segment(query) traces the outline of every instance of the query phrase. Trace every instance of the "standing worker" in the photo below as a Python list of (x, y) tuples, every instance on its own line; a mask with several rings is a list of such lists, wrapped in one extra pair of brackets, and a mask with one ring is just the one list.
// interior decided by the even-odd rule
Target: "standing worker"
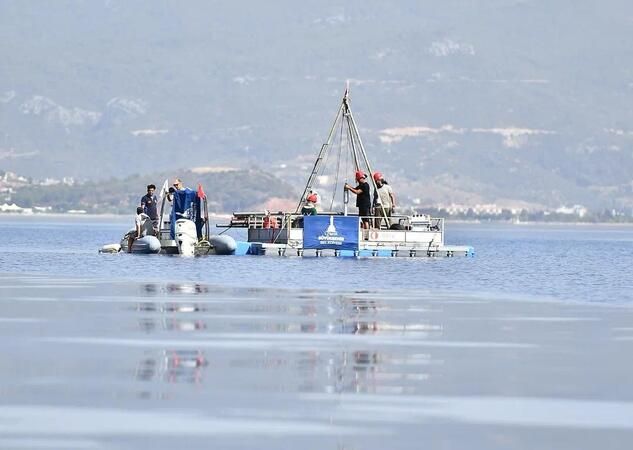
[(169, 188), (167, 196), (167, 200), (170, 202), (174, 201), (173, 200), (173, 194), (177, 191), (183, 190), (184, 186), (180, 178), (175, 178), (173, 182), (173, 186)]
[(366, 176), (361, 170), (356, 170), (355, 177), (358, 184), (355, 188), (346, 183), (345, 184), (344, 188), (352, 192), (357, 195), (356, 205), (359, 211), (358, 214), (362, 222), (362, 228), (366, 229), (370, 229), (371, 203), (370, 184), (366, 181)]
[(155, 190), (156, 188), (154, 184), (149, 184), (147, 187), (147, 194), (141, 198), (141, 207), (143, 208), (143, 212), (149, 216), (155, 229), (158, 229), (158, 200), (155, 194)]
[(391, 225), (390, 218), (395, 207), (395, 198), (392, 187), (387, 184), (380, 172), (375, 172), (373, 176), (377, 189), (374, 194), (374, 209), (376, 218), (375, 221), (375, 227), (380, 229), (383, 219), (386, 223), (388, 229)]

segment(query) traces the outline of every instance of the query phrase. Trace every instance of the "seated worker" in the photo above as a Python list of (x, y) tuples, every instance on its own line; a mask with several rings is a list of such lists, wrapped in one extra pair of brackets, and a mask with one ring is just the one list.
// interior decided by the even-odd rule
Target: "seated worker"
[(356, 205), (359, 211), (358, 214), (362, 221), (362, 229), (370, 229), (371, 203), (370, 185), (366, 180), (366, 175), (361, 171), (359, 170), (355, 172), (355, 177), (358, 184), (355, 188), (346, 183), (344, 188), (352, 192), (357, 195)]
[(310, 193), (306, 198), (306, 202), (304, 206), (302, 207), (301, 214), (305, 216), (306, 215), (317, 215), (317, 211), (316, 204), (318, 200), (318, 196), (314, 193)]
[(395, 207), (395, 197), (392, 188), (386, 182), (380, 172), (375, 172), (373, 177), (377, 187), (377, 191), (374, 192), (374, 210), (376, 218), (375, 221), (375, 227), (380, 229), (382, 221), (385, 221), (388, 229), (391, 225), (390, 218)]
[(128, 233), (128, 253), (131, 253), (134, 240), (150, 235), (154, 235), (154, 228), (151, 220), (149, 216), (143, 212), (143, 207), (137, 207), (136, 212), (137, 214), (135, 218), (135, 231)]

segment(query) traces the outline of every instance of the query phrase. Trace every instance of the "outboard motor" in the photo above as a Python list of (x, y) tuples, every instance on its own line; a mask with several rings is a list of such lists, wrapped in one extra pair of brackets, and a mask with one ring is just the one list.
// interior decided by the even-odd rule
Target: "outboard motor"
[(184, 256), (194, 256), (195, 252), (195, 246), (198, 240), (197, 235), (196, 227), (193, 221), (186, 219), (178, 219), (175, 224), (175, 237), (178, 247), (179, 253)]

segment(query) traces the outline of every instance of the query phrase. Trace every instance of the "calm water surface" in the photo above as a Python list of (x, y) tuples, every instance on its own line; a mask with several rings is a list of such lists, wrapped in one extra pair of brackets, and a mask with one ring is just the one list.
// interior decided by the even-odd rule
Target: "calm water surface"
[(633, 292), (630, 271), (633, 266), (633, 226), (481, 225), (447, 223), (447, 243), (474, 245), (476, 258), (432, 259), (355, 259), (244, 258), (224, 257), (184, 259), (178, 257), (126, 255), (101, 255), (96, 252), (103, 244), (118, 242), (131, 221), (124, 219), (101, 221), (89, 218), (63, 219), (0, 217), (0, 271), (7, 273), (43, 273), (64, 276), (122, 280), (190, 281), (222, 286), (270, 287), (275, 288), (345, 290), (354, 289), (448, 291), (479, 295), (498, 294), (544, 297), (602, 303), (633, 303)]
[(629, 357), (633, 348), (633, 228), (625, 226), (520, 226), (447, 224), (447, 243), (474, 245), (476, 258), (428, 259), (369, 259), (230, 257), (184, 259), (179, 257), (97, 254), (100, 245), (117, 241), (129, 223), (119, 220), (0, 217), (0, 402), (0, 448), (153, 448), (370, 449), (386, 448), (511, 449), (554, 448), (559, 449), (630, 448), (633, 444), (633, 365)]

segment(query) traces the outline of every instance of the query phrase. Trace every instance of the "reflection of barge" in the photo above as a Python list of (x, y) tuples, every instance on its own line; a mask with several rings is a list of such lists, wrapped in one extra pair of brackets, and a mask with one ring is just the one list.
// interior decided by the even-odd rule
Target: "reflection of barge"
[(201, 350), (173, 350), (169, 351), (165, 350), (156, 356), (148, 356), (142, 359), (137, 366), (136, 371), (136, 378), (142, 381), (151, 381), (156, 379), (171, 383), (183, 383), (200, 384), (202, 381), (204, 368), (209, 364)]
[[(337, 164), (338, 173), (345, 158), (354, 170), (373, 173), (349, 105), (348, 89), (346, 90), (327, 140), (321, 149), (295, 212), (235, 212), (228, 224), (219, 226), (233, 228), (247, 228), (247, 241), (237, 243), (236, 254), (292, 256), (383, 256), (388, 257), (403, 256), (408, 257), (431, 256), (474, 256), (474, 249), (469, 246), (446, 245), (444, 239), (444, 219), (431, 217), (427, 215), (392, 215), (389, 221), (382, 219), (376, 228), (362, 229), (360, 224), (363, 217), (348, 214), (348, 197), (343, 190), (343, 212), (324, 212), (311, 216), (303, 216), (299, 211), (312, 193), (318, 177), (322, 175), (325, 164), (335, 141), (340, 143)], [(377, 187), (373, 177), (369, 177), (374, 193)], [(329, 208), (334, 204), (334, 198), (337, 192), (336, 185)], [(336, 183), (344, 179), (336, 173)], [(335, 136), (340, 128), (340, 139)], [(344, 152), (344, 145), (350, 152)], [(372, 223), (377, 219), (371, 216)]]

